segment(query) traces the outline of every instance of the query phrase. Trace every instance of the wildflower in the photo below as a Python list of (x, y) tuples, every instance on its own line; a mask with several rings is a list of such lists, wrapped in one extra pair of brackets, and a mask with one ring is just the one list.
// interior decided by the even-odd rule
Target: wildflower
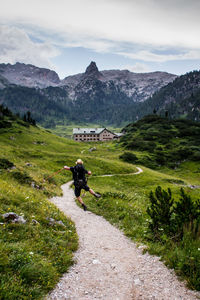
[(200, 248), (198, 248), (198, 251), (200, 251)]
[(31, 255), (35, 254), (33, 252), (29, 252), (30, 256)]

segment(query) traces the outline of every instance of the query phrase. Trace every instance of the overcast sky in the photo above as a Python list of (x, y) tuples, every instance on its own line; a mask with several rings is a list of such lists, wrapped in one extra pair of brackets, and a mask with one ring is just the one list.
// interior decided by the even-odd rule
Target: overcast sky
[(128, 69), (135, 72), (165, 71), (176, 74), (183, 74), (189, 71), (200, 69), (200, 23), (199, 19), (200, 5), (200, 0), (5, 0), (0, 0), (0, 63), (11, 63), (20, 62), (33, 64), (37, 66), (50, 68), (56, 71), (61, 78), (84, 71), (91, 61), (96, 61), (99, 70), (114, 69)]

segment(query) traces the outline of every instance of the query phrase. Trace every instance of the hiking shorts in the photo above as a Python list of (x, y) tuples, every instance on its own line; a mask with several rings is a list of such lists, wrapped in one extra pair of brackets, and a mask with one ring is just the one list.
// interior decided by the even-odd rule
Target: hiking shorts
[(79, 197), (81, 193), (81, 189), (84, 189), (85, 191), (89, 191), (90, 188), (89, 187), (86, 183), (85, 185), (81, 186), (79, 186), (75, 185), (75, 189), (74, 192), (76, 197)]

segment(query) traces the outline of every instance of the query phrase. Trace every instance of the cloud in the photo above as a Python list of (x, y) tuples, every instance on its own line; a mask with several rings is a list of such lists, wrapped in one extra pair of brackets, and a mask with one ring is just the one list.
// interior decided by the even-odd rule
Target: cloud
[[(200, 48), (200, 41), (199, 37), (200, 27), (199, 16), (200, 6), (200, 2), (196, 0), (171, 0), (167, 1), (157, 0), (109, 0), (111, 1), (103, 0), (36, 0), (32, 1), (22, 0), (17, 0), (17, 5), (13, 7), (13, 0), (6, 0), (1, 8), (0, 15), (1, 22), (16, 22), (20, 24), (37, 26), (53, 33), (56, 35), (61, 35), (66, 41), (83, 42), (87, 40), (106, 40), (114, 42), (120, 42), (137, 43), (142, 45), (189, 47), (192, 49)], [(97, 50), (99, 49), (97, 42)]]
[[(1, 23), (8, 24), (0, 29), (0, 61), (13, 63), (19, 61), (47, 67), (51, 67), (50, 59), (60, 54), (58, 48), (77, 47), (83, 47), (101, 53), (108, 53), (117, 54), (135, 60), (160, 63), (168, 61), (181, 60), (192, 60), (200, 58), (200, 41), (199, 37), (200, 27), (199, 17), (200, 5), (200, 0), (133, 0), (41, 0), (18, 0), (16, 5), (12, 0), (6, 0), (1, 7), (0, 14)], [(41, 43), (33, 41), (30, 36), (41, 40)], [(137, 64), (134, 69), (142, 69), (142, 65)], [(176, 49), (175, 53), (172, 49)]]
[(139, 73), (143, 73), (150, 72), (151, 70), (149, 66), (143, 63), (139, 63), (138, 61), (135, 65), (131, 66), (124, 66), (123, 69), (127, 69), (132, 72)]
[(200, 50), (192, 50), (188, 49), (180, 52), (176, 54), (172, 54), (169, 52), (165, 54), (161, 54), (161, 53), (158, 54), (153, 52), (153, 49), (149, 50), (144, 50), (136, 52), (128, 52), (121, 51), (123, 52), (117, 52), (117, 54), (133, 59), (146, 61), (147, 62), (156, 62), (161, 63), (169, 61), (185, 60), (189, 60), (200, 59)]
[(5, 26), (0, 26), (0, 63), (11, 63), (13, 64), (17, 62), (27, 63), (43, 67), (51, 68), (53, 67), (50, 61), (50, 57), (51, 58), (58, 55), (59, 53), (57, 49), (51, 45), (47, 43), (43, 42), (44, 43), (33, 42), (29, 37), (23, 30), (13, 27)]

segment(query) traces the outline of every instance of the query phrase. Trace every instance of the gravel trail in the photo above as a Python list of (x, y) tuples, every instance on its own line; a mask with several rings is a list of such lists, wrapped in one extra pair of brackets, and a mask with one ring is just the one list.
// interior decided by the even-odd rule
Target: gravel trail
[(77, 231), (79, 238), (79, 248), (75, 255), (75, 259), (76, 263), (70, 269), (61, 279), (54, 290), (50, 293), (46, 299), (57, 300), (92, 300), (96, 299), (111, 300), (148, 300), (152, 299), (157, 300), (187, 300), (200, 299), (200, 293), (191, 291), (186, 288), (183, 283), (178, 281), (173, 271), (167, 269), (158, 257), (152, 256), (147, 253), (142, 255), (142, 247), (137, 248), (135, 244), (123, 235), (123, 233), (109, 223), (103, 218), (88, 211), (84, 211), (76, 205), (73, 191), (70, 187), (71, 182), (62, 186), (63, 192), (63, 197), (57, 197), (50, 199), (54, 204), (75, 222)]

